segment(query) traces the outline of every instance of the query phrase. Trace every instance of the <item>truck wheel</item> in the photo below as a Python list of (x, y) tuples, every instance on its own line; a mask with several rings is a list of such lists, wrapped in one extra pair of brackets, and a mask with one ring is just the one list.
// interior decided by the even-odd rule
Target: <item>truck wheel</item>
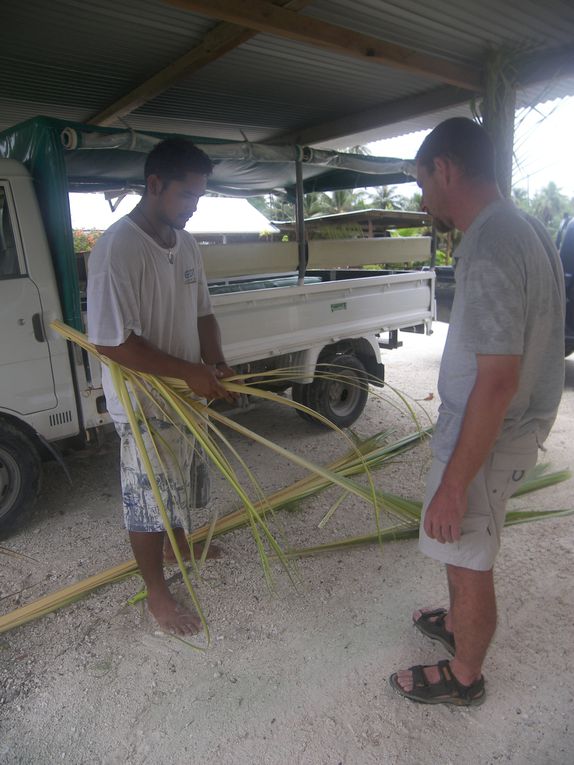
[(0, 529), (10, 528), (21, 514), (33, 505), (39, 492), (41, 479), (41, 464), (38, 452), (32, 440), (23, 432), (9, 423), (0, 421)]
[[(310, 384), (293, 383), (292, 388), (292, 399), (296, 402), (305, 406), (309, 407), (308, 394)], [(299, 416), (306, 421), (312, 422), (319, 424), (315, 418), (305, 412), (298, 410), (296, 410)]]
[[(329, 371), (326, 365), (332, 365), (332, 372), (339, 379), (315, 379), (307, 388), (305, 404), (319, 413), (339, 427), (349, 427), (361, 414), (365, 406), (368, 396), (367, 378), (365, 368), (361, 361), (355, 356), (342, 354), (321, 358), (322, 370)], [(321, 425), (318, 421), (313, 419), (314, 424)], [(305, 419), (312, 419), (306, 414)]]

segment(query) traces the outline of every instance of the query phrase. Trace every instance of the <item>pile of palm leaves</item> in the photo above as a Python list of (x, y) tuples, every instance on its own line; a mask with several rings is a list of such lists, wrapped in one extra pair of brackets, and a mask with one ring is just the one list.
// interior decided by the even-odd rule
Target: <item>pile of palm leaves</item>
[[(392, 441), (392, 434), (388, 430), (362, 441), (354, 440), (316, 413), (302, 405), (257, 387), (252, 380), (244, 380), (239, 376), (223, 381), (228, 390), (268, 399), (301, 410), (335, 430), (350, 443), (347, 454), (327, 466), (317, 465), (279, 446), (198, 400), (182, 381), (159, 378), (122, 367), (99, 355), (83, 335), (56, 321), (52, 326), (64, 336), (97, 356), (109, 366), (114, 384), (126, 412), (135, 437), (183, 579), (208, 636), (208, 627), (173, 532), (140, 431), (142, 425), (147, 428), (161, 465), (160, 451), (145, 417), (141, 402), (150, 396), (157, 408), (159, 393), (163, 417), (202, 446), (215, 468), (219, 470), (239, 498), (242, 507), (194, 531), (189, 540), (193, 568), (198, 571), (197, 563), (193, 558), (193, 542), (205, 542), (204, 555), (211, 539), (244, 525), (251, 527), (268, 585), (273, 585), (269, 556), (278, 559), (293, 580), (292, 558), (362, 544), (411, 538), (417, 535), (421, 504), (375, 488), (371, 473), (411, 449), (428, 434), (417, 422), (417, 431), (403, 439)], [(332, 486), (338, 486), (342, 493), (319, 525), (323, 526), (347, 497), (353, 494), (374, 508), (375, 531), (370, 535), (337, 541), (301, 550), (282, 549), (264, 519), (265, 515), (300, 502)], [(271, 449), (277, 454), (305, 469), (308, 475), (291, 485), (267, 496), (227, 436), (224, 428), (228, 428)], [(138, 572), (135, 561), (129, 561), (22, 607), (0, 618), (1, 633), (53, 611), (86, 595), (102, 585), (119, 581)], [(521, 495), (570, 478), (569, 471), (549, 474), (541, 468), (518, 490)], [(506, 525), (569, 514), (569, 510), (556, 511), (509, 512)], [(294, 380), (294, 370), (265, 373), (277, 382), (283, 377)], [(401, 402), (417, 421), (412, 406), (403, 395), (398, 394)], [(383, 528), (380, 517), (383, 511), (392, 524)], [(332, 376), (337, 373), (331, 369), (323, 374)], [(234, 466), (239, 465), (242, 478)]]

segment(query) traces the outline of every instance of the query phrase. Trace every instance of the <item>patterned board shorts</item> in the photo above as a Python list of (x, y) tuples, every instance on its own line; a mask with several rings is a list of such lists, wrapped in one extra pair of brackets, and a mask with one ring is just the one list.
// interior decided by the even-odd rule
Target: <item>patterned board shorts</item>
[[(172, 528), (184, 528), (187, 532), (191, 530), (192, 510), (207, 507), (210, 497), (210, 484), (208, 462), (202, 449), (190, 434), (186, 437), (171, 423), (152, 418), (148, 420), (156, 442), (157, 452), (148, 431), (143, 424), (140, 429), (166, 511)], [(121, 440), (121, 479), (125, 526), (128, 531), (145, 532), (159, 532), (164, 530), (164, 524), (130, 425), (126, 423), (114, 423)]]
[(427, 479), (427, 484), (419, 533), (419, 549), (428, 556), (443, 563), (478, 571), (490, 570), (493, 566), (499, 550), (506, 513), (508, 500), (523, 482), (527, 473), (536, 465), (538, 449), (534, 434), (527, 435), (493, 452), (470, 484), (467, 495), (467, 509), (461, 524), (461, 537), (459, 541), (442, 544), (428, 537), (424, 529), (424, 514), (440, 484), (446, 464), (434, 458)]

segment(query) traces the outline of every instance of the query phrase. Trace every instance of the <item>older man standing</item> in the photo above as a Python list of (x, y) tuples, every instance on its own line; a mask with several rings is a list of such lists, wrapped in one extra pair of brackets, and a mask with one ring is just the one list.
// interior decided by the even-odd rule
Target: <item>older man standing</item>
[(521, 214), (510, 201), (503, 199), (496, 184), (494, 150), (486, 131), (469, 119), (456, 118), (443, 122), (425, 139), (417, 155), (417, 179), (423, 195), (423, 207), (433, 215), (440, 230), (460, 229), (465, 234), (455, 254), (456, 292), (439, 377), (440, 411), (432, 442), (433, 462), (428, 477), (419, 546), (423, 553), (446, 564), (450, 604), (448, 609), (421, 609), (413, 614), (414, 625), (429, 638), (440, 641), (454, 658), (436, 665), (411, 667), (391, 675), (391, 687), (407, 698), (426, 703), (479, 704), (486, 698), (482, 666), (497, 623), (493, 567), (499, 547), (507, 501), (537, 459), (537, 451), (547, 436), (556, 416), (564, 380), (564, 283), (560, 262), (549, 236), (537, 221)]

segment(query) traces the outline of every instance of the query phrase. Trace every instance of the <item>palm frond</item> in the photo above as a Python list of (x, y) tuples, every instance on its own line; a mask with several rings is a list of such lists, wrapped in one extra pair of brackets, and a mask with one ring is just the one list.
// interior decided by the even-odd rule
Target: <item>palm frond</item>
[[(385, 542), (417, 536), (422, 503), (374, 488), (371, 472), (410, 450), (430, 432), (421, 427), (410, 399), (394, 389), (396, 395), (410, 413), (417, 426), (417, 432), (391, 443), (389, 431), (383, 431), (362, 441), (346, 436), (350, 451), (327, 466), (316, 465), (264, 438), (197, 400), (182, 381), (156, 378), (114, 365), (99, 355), (83, 335), (56, 321), (52, 326), (63, 335), (109, 364), (136, 439), (141, 441), (140, 427), (147, 428), (155, 449), (160, 439), (150, 429), (143, 413), (140, 396), (151, 396), (149, 386), (161, 394), (164, 402), (161, 413), (183, 433), (188, 432), (204, 449), (207, 455), (229, 483), (241, 501), (241, 509), (211, 521), (189, 535), (190, 545), (216, 537), (244, 525), (250, 525), (268, 583), (272, 583), (268, 558), (264, 543), (265, 539), (275, 559), (280, 559), (294, 582), (288, 561), (295, 557), (374, 542)], [(301, 501), (334, 485), (342, 489), (343, 494), (322, 520), (323, 526), (348, 495), (352, 494), (372, 504), (375, 510), (376, 533), (299, 550), (283, 551), (262, 519), (266, 514)], [(221, 430), (220, 424), (261, 444), (307, 471), (307, 475), (290, 486), (266, 496), (245, 463)], [(101, 587), (137, 573), (137, 564), (132, 560), (39, 599), (0, 618), (1, 633), (58, 609)], [(142, 453), (152, 487), (184, 581), (207, 631), (207, 626), (177, 545), (151, 468)], [(301, 410), (320, 419), (320, 415), (304, 406), (257, 387), (252, 379), (242, 379), (239, 375), (223, 382), (229, 389), (244, 392)], [(569, 478), (569, 470), (550, 474), (546, 468), (532, 472), (515, 496), (520, 496)], [(507, 525), (570, 515), (574, 510), (554, 511), (510, 511), (507, 517)], [(290, 368), (257, 375), (276, 382), (281, 379), (293, 380), (294, 371)], [(257, 499), (252, 499), (240, 481), (231, 460), (235, 461), (247, 476)], [(382, 529), (378, 522), (382, 510), (395, 518), (395, 525)], [(338, 374), (331, 369), (317, 372), (335, 380)], [(361, 475), (367, 475), (368, 488), (353, 479)], [(128, 385), (136, 402), (134, 408)], [(341, 432), (323, 418), (329, 427)]]
[[(317, 554), (338, 551), (358, 546), (417, 538), (419, 533), (419, 524), (414, 522), (409, 526), (396, 526), (386, 529), (379, 533), (336, 540), (325, 544), (305, 548), (288, 550), (287, 556), (292, 558), (305, 557)], [(538, 511), (510, 511), (507, 515), (504, 526), (511, 526), (538, 521), (565, 517), (574, 514), (574, 509), (562, 509), (558, 510)]]

